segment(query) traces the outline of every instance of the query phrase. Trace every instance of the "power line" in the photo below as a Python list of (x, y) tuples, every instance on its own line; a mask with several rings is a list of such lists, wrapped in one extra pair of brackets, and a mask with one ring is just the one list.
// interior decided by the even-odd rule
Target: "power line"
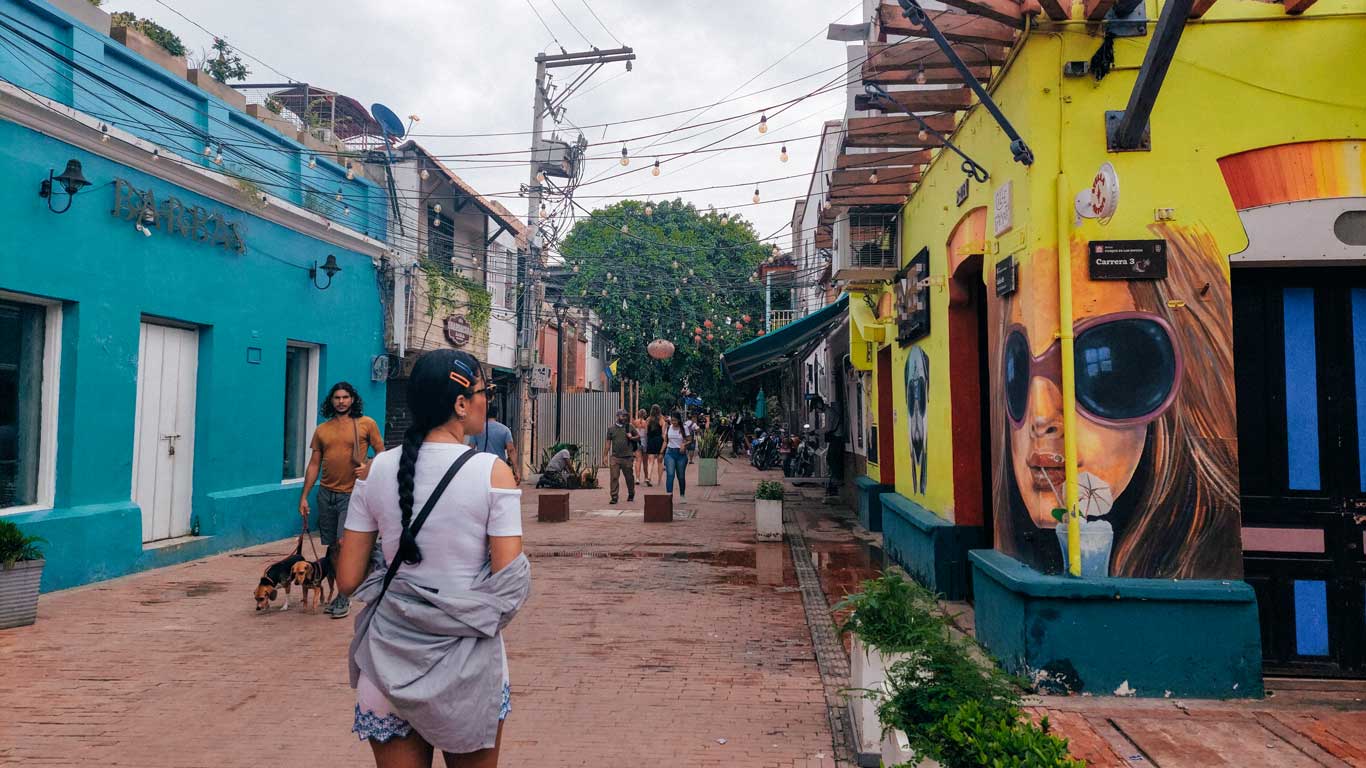
[(602, 28), (619, 46), (623, 45), (619, 39), (610, 31), (600, 17), (596, 13), (588, 2), (588, 0), (581, 0), (584, 6), (588, 9), (590, 13)]
[(549, 34), (561, 51), (565, 52), (565, 48), (558, 38), (531, 1), (532, 0), (525, 0), (526, 3)]
[(565, 13), (556, 0), (550, 0), (551, 3), (559, 13), (577, 34), (592, 48), (597, 48), (577, 26), (567, 14)]

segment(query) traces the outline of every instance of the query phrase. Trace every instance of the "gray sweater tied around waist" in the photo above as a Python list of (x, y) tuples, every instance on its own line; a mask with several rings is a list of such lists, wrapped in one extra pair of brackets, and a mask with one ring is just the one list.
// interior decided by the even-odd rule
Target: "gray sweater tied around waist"
[(523, 606), (530, 592), (530, 564), (524, 553), (495, 574), (487, 565), (468, 590), (436, 592), (407, 580), (401, 566), (384, 597), (378, 603), (386, 570), (376, 568), (353, 595), (366, 604), (355, 620), (355, 631), (349, 654), (350, 684), (354, 688), (363, 673), (386, 697), (398, 714), (435, 748), (452, 753), (465, 753), (495, 747), (502, 693), (503, 647), (497, 636)]

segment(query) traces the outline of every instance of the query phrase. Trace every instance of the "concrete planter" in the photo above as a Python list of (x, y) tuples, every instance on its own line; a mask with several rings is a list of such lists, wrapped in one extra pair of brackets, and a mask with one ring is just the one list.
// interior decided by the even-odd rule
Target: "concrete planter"
[(185, 56), (174, 56), (138, 30), (127, 27), (116, 26), (111, 29), (110, 37), (131, 50), (165, 69), (179, 79), (186, 79), (188, 67)]
[(52, 5), (102, 35), (110, 35), (111, 19), (109, 14), (92, 5), (88, 0), (48, 0)]
[(783, 536), (782, 511), (783, 502), (779, 500), (755, 500), (756, 538), (760, 541), (781, 541)]
[(16, 562), (11, 568), (0, 567), (0, 630), (34, 624), (36, 619), (38, 598), (42, 573), (45, 564), (44, 560)]
[(697, 484), (700, 486), (718, 486), (718, 459), (714, 458), (698, 458), (698, 480)]
[(200, 69), (188, 69), (186, 79), (203, 90), (217, 97), (231, 106), (239, 110), (246, 110), (246, 99), (244, 95), (235, 89), (216, 80), (206, 72)]
[(246, 109), (247, 114), (255, 118), (259, 121), (273, 128), (286, 137), (294, 138), (298, 132), (294, 124), (270, 111), (262, 104), (247, 104)]
[[(877, 759), (882, 750), (885, 739), (882, 726), (878, 719), (877, 708), (880, 702), (879, 694), (884, 692), (888, 668), (907, 655), (903, 653), (883, 654), (877, 647), (864, 644), (856, 634), (851, 639), (851, 666), (849, 700), (850, 713), (856, 736), (860, 765), (878, 766)], [(889, 761), (888, 766), (897, 764)]]

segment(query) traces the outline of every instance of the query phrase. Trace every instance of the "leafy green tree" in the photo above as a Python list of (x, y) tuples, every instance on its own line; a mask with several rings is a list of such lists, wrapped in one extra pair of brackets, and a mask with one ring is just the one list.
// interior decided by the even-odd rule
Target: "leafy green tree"
[(212, 47), (216, 55), (212, 57), (205, 56), (204, 68), (212, 78), (222, 83), (245, 80), (250, 71), (241, 58), (224, 39), (215, 37)]
[[(751, 387), (736, 387), (725, 377), (720, 364), (721, 352), (756, 336), (762, 325), (763, 297), (760, 285), (751, 278), (762, 261), (770, 255), (770, 247), (760, 243), (751, 224), (738, 218), (725, 219), (677, 199), (655, 203), (627, 200), (593, 211), (589, 217), (578, 221), (558, 249), (571, 273), (565, 292), (569, 304), (592, 309), (601, 319), (611, 353), (607, 360), (619, 359), (618, 375), (642, 382), (642, 402), (668, 405), (676, 402), (684, 383), (709, 405), (732, 407), (749, 400)], [(658, 337), (675, 343), (675, 356), (662, 362), (648, 357), (647, 345)]]

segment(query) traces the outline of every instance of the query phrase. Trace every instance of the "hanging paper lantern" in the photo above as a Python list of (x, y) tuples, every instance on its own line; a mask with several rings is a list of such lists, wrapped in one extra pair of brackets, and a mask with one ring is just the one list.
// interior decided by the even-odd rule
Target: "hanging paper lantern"
[(744, 323), (748, 323), (751, 321), (751, 317), (747, 314), (743, 314), (741, 319)]
[(703, 331), (701, 327), (695, 327), (694, 329), (694, 333), (695, 335), (699, 335), (703, 333)]
[(694, 342), (700, 344), (703, 338), (699, 335), (694, 335)]
[(711, 342), (714, 338), (714, 337), (712, 333), (708, 333), (707, 335), (706, 333), (706, 339)]
[(737, 331), (738, 330), (742, 330), (743, 328), (743, 324), (737, 321), (734, 325)]
[(714, 326), (713, 322), (709, 319), (708, 319), (703, 322), (704, 327), (708, 328), (709, 329), (713, 327)]
[(666, 360), (672, 357), (675, 351), (675, 345), (671, 342), (667, 340), (657, 338), (648, 344), (647, 351), (650, 357), (657, 360)]

